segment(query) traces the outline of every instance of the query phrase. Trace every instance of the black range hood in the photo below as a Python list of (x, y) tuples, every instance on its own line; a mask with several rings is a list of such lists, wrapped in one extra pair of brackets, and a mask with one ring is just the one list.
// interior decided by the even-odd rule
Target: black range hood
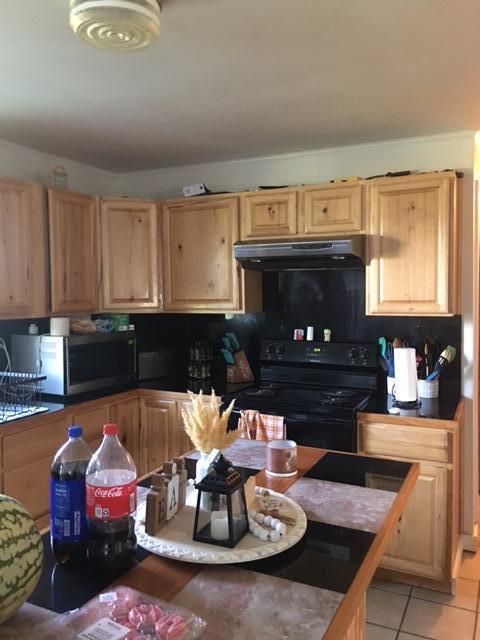
[(241, 264), (244, 269), (267, 271), (331, 269), (359, 268), (363, 267), (363, 254), (364, 236), (356, 236), (352, 238), (326, 240), (281, 242), (257, 244), (249, 243), (235, 243), (234, 248), (234, 256)]

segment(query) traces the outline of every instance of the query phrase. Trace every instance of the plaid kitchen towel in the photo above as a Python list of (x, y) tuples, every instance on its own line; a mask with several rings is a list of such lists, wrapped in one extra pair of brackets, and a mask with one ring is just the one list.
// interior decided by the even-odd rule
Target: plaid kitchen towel
[(285, 432), (284, 417), (282, 416), (261, 414), (258, 410), (246, 410), (241, 412), (238, 427), (241, 432), (241, 437), (246, 439), (266, 441), (285, 438)]

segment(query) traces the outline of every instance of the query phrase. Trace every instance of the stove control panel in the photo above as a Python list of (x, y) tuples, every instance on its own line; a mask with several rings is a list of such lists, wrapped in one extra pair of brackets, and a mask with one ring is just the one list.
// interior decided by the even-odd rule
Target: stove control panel
[(261, 358), (262, 362), (291, 364), (316, 363), (323, 365), (334, 365), (346, 367), (352, 366), (357, 367), (377, 367), (378, 344), (340, 343), (330, 343), (311, 341), (263, 340), (261, 347)]

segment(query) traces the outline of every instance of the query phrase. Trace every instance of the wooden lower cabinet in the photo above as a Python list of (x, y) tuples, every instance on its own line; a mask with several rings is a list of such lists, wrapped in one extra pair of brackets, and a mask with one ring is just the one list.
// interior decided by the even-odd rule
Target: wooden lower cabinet
[(416, 487), (398, 524), (396, 533), (392, 539), (382, 559), (382, 567), (442, 581), (446, 573), (447, 501), (449, 484), (451, 488), (451, 471), (439, 466), (422, 463), (420, 467), (420, 473)]
[(78, 410), (73, 413), (73, 424), (83, 428), (83, 438), (90, 446), (92, 453), (98, 448), (103, 438), (103, 425), (109, 422), (109, 412), (107, 403), (84, 410)]
[[(358, 452), (371, 456), (420, 463), (420, 476), (383, 558), (380, 567), (401, 576), (403, 581), (408, 581), (409, 576), (413, 578), (413, 584), (418, 584), (420, 579), (444, 585), (445, 590), (450, 590), (459, 548), (460, 513), (459, 448), (462, 419), (462, 404), (453, 421), (420, 418), (394, 417), (371, 414), (358, 414)], [(394, 491), (388, 476), (372, 476), (367, 478), (368, 487)]]
[(179, 447), (179, 455), (183, 455), (189, 451), (195, 448), (184, 428), (184, 421), (182, 415), (182, 410), (187, 406), (191, 406), (191, 401), (180, 400), (178, 401), (177, 418), (177, 427)]
[(160, 467), (164, 461), (172, 459), (176, 453), (176, 402), (172, 400), (142, 399), (140, 403), (141, 412), (140, 435), (140, 449), (139, 456), (140, 464), (139, 475), (143, 475)]
[(22, 431), (5, 436), (2, 440), (3, 466), (3, 490), (5, 494), (13, 497), (21, 502), (36, 520), (49, 512), (49, 491), (50, 469), (54, 455), (66, 438), (66, 430), (71, 422), (71, 414), (62, 413), (54, 420), (50, 419), (46, 422), (34, 427), (34, 431)]
[(163, 462), (185, 453), (194, 448), (183, 427), (181, 408), (189, 402), (187, 394), (156, 391), (136, 391), (103, 398), (54, 413), (25, 420), (8, 427), (0, 438), (0, 490), (22, 502), (42, 526), (48, 523), (50, 469), (55, 453), (66, 440), (68, 426), (74, 424), (83, 427), (84, 438), (94, 452), (101, 443), (103, 425), (109, 421), (119, 425), (119, 438), (134, 459), (139, 477), (159, 468)]
[(140, 476), (140, 468), (141, 463), (140, 454), (140, 402), (138, 398), (117, 402), (109, 405), (109, 421), (118, 425), (119, 429), (119, 437), (121, 442), (133, 458), (137, 467), (137, 472)]

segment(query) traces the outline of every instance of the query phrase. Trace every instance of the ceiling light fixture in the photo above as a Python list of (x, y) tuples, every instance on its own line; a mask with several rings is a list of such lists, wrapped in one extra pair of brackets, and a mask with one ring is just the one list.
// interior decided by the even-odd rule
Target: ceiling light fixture
[(103, 50), (125, 52), (138, 50), (148, 47), (158, 38), (160, 31), (160, 3), (156, 0), (70, 0), (70, 26), (79, 39)]

